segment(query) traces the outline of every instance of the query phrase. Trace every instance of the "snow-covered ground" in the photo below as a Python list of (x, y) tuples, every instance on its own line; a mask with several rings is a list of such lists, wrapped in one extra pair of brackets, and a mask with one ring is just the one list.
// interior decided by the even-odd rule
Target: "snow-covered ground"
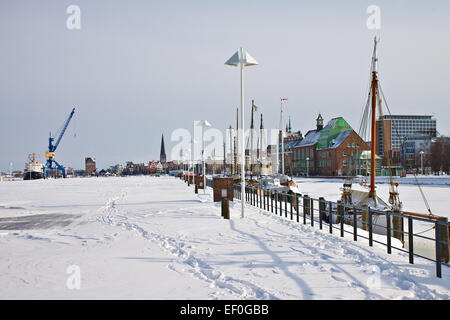
[[(206, 194), (195, 195), (193, 188), (173, 177), (145, 177), (90, 178), (2, 182), (0, 186), (0, 298), (51, 299), (101, 299), (327, 299), (450, 299), (450, 269), (443, 265), (442, 279), (435, 278), (435, 266), (432, 262), (417, 258), (414, 265), (408, 264), (408, 254), (395, 251), (389, 256), (385, 247), (376, 244), (371, 249), (364, 238), (355, 243), (348, 234), (344, 239), (312, 227), (253, 208), (248, 206), (245, 219), (240, 219), (240, 203), (231, 203), (231, 221), (221, 218), (219, 205), (212, 202), (210, 188)], [(323, 196), (332, 201), (341, 183), (301, 180), (298, 186), (313, 196)], [(448, 203), (448, 199), (440, 191), (447, 188), (434, 188), (429, 194), (431, 207), (435, 198)], [(80, 289), (73, 289), (74, 277), (79, 275)], [(436, 205), (436, 213), (445, 211), (445, 204)]]

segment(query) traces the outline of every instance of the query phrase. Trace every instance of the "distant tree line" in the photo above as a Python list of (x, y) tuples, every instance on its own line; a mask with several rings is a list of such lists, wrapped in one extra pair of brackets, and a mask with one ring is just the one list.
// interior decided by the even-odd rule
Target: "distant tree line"
[(450, 161), (450, 149), (449, 147), (450, 137), (441, 136), (437, 137), (431, 147), (431, 167), (433, 172), (442, 172), (449, 173)]

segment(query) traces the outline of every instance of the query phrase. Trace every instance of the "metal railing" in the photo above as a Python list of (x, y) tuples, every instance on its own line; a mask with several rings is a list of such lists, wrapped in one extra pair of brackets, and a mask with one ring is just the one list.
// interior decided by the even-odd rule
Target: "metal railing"
[[(331, 235), (336, 229), (342, 238), (346, 233), (352, 235), (355, 242), (360, 238), (368, 240), (368, 245), (372, 247), (375, 242), (386, 247), (387, 253), (391, 254), (393, 249), (407, 253), (409, 257), (409, 263), (414, 264), (414, 257), (418, 257), (433, 261), (436, 265), (436, 277), (442, 278), (441, 265), (449, 266), (449, 245), (448, 236), (450, 229), (450, 222), (437, 220), (433, 221), (424, 218), (406, 215), (399, 212), (375, 210), (367, 207), (359, 207), (352, 205), (346, 205), (339, 201), (327, 201), (323, 198), (316, 199), (305, 195), (260, 189), (253, 186), (246, 186), (245, 195), (245, 201), (251, 205), (274, 214), (305, 224), (309, 223), (313, 228), (316, 222), (320, 229), (327, 227)], [(416, 239), (432, 242), (434, 249), (434, 257), (427, 254), (419, 254), (414, 245)], [(422, 235), (423, 231), (414, 234), (414, 223), (419, 221), (427, 225), (426, 231), (434, 230), (434, 238)], [(239, 184), (234, 184), (234, 197), (241, 200), (241, 188)], [(393, 243), (392, 238), (398, 239), (402, 245), (402, 248)], [(403, 228), (406, 221), (407, 229)], [(384, 242), (380, 236), (385, 236)], [(349, 224), (352, 228), (344, 226)], [(376, 240), (373, 235), (378, 235)]]
[[(360, 238), (366, 239), (370, 248), (375, 243), (385, 246), (388, 254), (394, 249), (408, 254), (410, 264), (414, 264), (414, 258), (418, 257), (433, 261), (436, 265), (436, 276), (442, 278), (442, 265), (449, 267), (449, 244), (450, 223), (439, 219), (433, 220), (392, 211), (377, 210), (367, 207), (360, 207), (352, 205), (347, 205), (341, 202), (326, 201), (323, 197), (316, 199), (303, 194), (280, 192), (276, 190), (262, 189), (246, 184), (245, 193), (245, 202), (258, 208), (303, 224), (309, 223), (313, 228), (317, 222), (319, 229), (327, 228), (331, 235), (337, 230), (340, 237), (344, 237), (346, 233), (352, 235), (355, 242)], [(433, 237), (423, 235), (424, 231), (415, 232), (415, 221), (417, 225), (420, 221), (425, 227), (425, 231), (435, 230)], [(415, 249), (415, 242), (425, 248), (423, 241), (427, 241), (434, 253), (424, 250)], [(234, 184), (234, 198), (241, 200), (241, 184)], [(213, 179), (207, 178), (207, 187), (213, 187)], [(393, 243), (392, 238), (400, 240)], [(396, 243), (402, 243), (400, 248)], [(405, 231), (405, 221), (407, 226)]]

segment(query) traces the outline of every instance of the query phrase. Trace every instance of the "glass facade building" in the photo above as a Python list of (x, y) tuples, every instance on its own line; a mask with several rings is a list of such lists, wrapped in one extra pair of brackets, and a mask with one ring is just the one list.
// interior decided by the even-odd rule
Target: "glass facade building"
[(378, 154), (383, 154), (383, 150), (402, 151), (402, 144), (411, 137), (420, 134), (432, 137), (436, 137), (436, 120), (430, 115), (385, 115), (377, 121)]

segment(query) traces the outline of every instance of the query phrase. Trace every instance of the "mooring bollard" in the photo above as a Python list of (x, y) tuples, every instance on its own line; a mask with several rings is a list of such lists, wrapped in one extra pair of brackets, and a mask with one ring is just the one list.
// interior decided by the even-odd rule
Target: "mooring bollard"
[(222, 216), (226, 219), (230, 219), (229, 201), (228, 198), (227, 193), (227, 189), (222, 189), (221, 192), (221, 198), (222, 196), (221, 202)]

